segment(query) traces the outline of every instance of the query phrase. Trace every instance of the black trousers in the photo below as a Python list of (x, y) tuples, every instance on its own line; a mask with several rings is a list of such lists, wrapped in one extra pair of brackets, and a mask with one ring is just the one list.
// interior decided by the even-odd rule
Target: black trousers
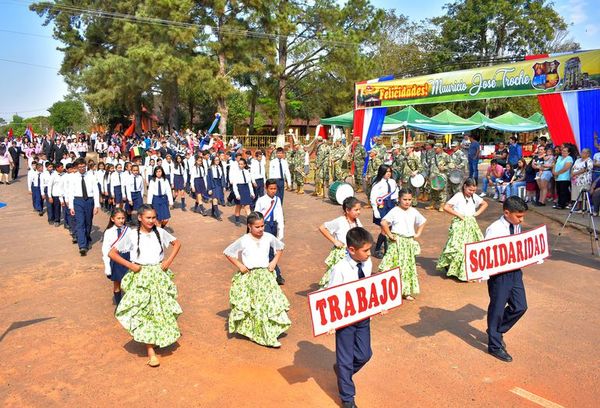
[(565, 208), (567, 206), (570, 200), (571, 196), (570, 191), (571, 183), (570, 179), (565, 181), (556, 181), (556, 186), (558, 198), (557, 206)]
[(491, 277), (488, 281), (488, 290), (490, 301), (487, 318), (488, 328), (488, 350), (495, 351), (502, 348), (501, 342), (503, 334), (509, 331), (513, 326), (523, 315), (527, 309), (526, 295), (522, 278), (522, 272), (520, 269), (515, 271), (499, 274)]
[(14, 166), (11, 173), (12, 180), (16, 180), (18, 176), (20, 164), (20, 160), (15, 160), (14, 162)]

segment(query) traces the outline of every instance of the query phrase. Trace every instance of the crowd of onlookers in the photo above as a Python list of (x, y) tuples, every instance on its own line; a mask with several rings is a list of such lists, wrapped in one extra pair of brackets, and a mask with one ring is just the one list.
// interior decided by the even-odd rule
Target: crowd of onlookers
[[(522, 155), (522, 150), (512, 146), (518, 145), (516, 136), (512, 136), (508, 149), (503, 144), (499, 145), (482, 179), (482, 196), (493, 193), (493, 198), (502, 201), (507, 197), (518, 195), (536, 206), (552, 205), (553, 209), (572, 209), (576, 212), (588, 211), (584, 206), (587, 202), (587, 196), (584, 192), (588, 192), (592, 207), (593, 214), (597, 217), (600, 206), (600, 152), (593, 155), (589, 148), (583, 148), (580, 153), (576, 146), (568, 143), (558, 146), (554, 146), (544, 138), (540, 138), (532, 156), (527, 159)], [(596, 140), (596, 149), (600, 151), (600, 146)]]

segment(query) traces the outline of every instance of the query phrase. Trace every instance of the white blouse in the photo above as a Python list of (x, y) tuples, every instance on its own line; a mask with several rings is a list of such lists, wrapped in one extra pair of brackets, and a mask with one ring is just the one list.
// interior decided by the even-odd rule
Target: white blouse
[(420, 212), (411, 206), (408, 210), (404, 210), (399, 207), (396, 207), (391, 210), (387, 214), (382, 220), (385, 221), (390, 225), (390, 230), (395, 234), (402, 237), (414, 237), (415, 233), (415, 227), (419, 227), (426, 222), (426, 218), (419, 213)]
[[(143, 265), (152, 265), (159, 264), (164, 258), (164, 251), (176, 238), (165, 230), (157, 226), (158, 233), (160, 236), (160, 243), (154, 231), (150, 231), (149, 233), (145, 233), (137, 229), (128, 229), (123, 238), (113, 246), (120, 252), (130, 252), (130, 258), (131, 262)], [(110, 241), (108, 245), (113, 244)], [(138, 256), (138, 247), (140, 252)], [(139, 242), (138, 239), (138, 231), (139, 233)], [(114, 234), (116, 237), (116, 230)]]
[(398, 200), (398, 190), (396, 182), (391, 178), (389, 179), (381, 179), (377, 184), (373, 185), (370, 196), (370, 200), (373, 210), (373, 214), (375, 218), (380, 218), (378, 207), (378, 200), (382, 200), (389, 195), (390, 200)]
[(158, 195), (159, 190), (157, 189), (160, 183), (161, 195), (167, 195), (168, 201), (169, 201), (169, 205), (173, 205), (173, 195), (171, 190), (171, 186), (168, 181), (163, 178), (159, 178), (155, 179), (151, 179), (148, 185), (147, 197), (146, 204), (152, 204), (152, 200), (155, 195)]
[(363, 227), (359, 219), (356, 219), (356, 223), (352, 224), (351, 225), (346, 216), (341, 216), (329, 221), (324, 223), (325, 228), (330, 232), (335, 239), (345, 244), (346, 246), (346, 237), (347, 233), (351, 228), (358, 227)]
[(464, 216), (473, 216), (483, 201), (483, 200), (479, 195), (475, 194), (470, 198), (466, 198), (462, 192), (458, 192), (446, 203), (452, 206), (454, 210)]
[(248, 269), (265, 268), (269, 266), (269, 251), (271, 247), (275, 251), (283, 250), (285, 244), (270, 233), (264, 232), (262, 237), (258, 239), (254, 237), (249, 233), (242, 236), (226, 248), (223, 253), (228, 256), (239, 260), (241, 255), (241, 261)]

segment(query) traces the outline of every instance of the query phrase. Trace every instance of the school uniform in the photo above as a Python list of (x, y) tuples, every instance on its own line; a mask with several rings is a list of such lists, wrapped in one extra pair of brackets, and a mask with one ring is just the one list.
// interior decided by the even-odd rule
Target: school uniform
[(121, 204), (123, 201), (123, 191), (122, 187), (123, 179), (123, 172), (115, 171), (110, 175), (110, 188), (111, 196), (114, 198), (115, 204)]
[[(48, 212), (52, 212), (52, 219), (54, 223), (58, 226), (61, 220), (61, 210), (62, 212), (61, 204), (64, 204), (64, 188), (63, 184), (64, 177), (64, 173), (59, 173), (56, 171), (54, 171), (51, 176), (48, 188), (48, 197), (52, 197), (52, 203), (48, 203)], [(50, 215), (49, 220), (50, 222)]]
[[(372, 356), (370, 329), (370, 317), (349, 326), (336, 330), (336, 355), (337, 375), (339, 394), (343, 403), (354, 402), (356, 391), (352, 377), (369, 361)], [(333, 287), (370, 276), (372, 271), (372, 263), (370, 257), (366, 262), (359, 263), (352, 259), (348, 253), (344, 258), (333, 267), (328, 287)]]
[(41, 182), (42, 173), (33, 169), (28, 172), (28, 180), (27, 184), (28, 186), (28, 190), (31, 192), (33, 209), (42, 215), (43, 211), (43, 203), (41, 191), (42, 181)]
[(76, 236), (75, 217), (70, 214), (69, 203), (69, 190), (71, 181), (73, 178), (73, 176), (77, 176), (78, 173), (70, 173), (64, 172), (61, 180), (62, 182), (62, 200), (65, 204), (63, 208), (64, 228), (68, 229), (74, 241), (73, 243), (77, 243)]
[(46, 170), (42, 172), (41, 183), (41, 192), (46, 204), (47, 214), (48, 223), (54, 223), (55, 214), (54, 213), (54, 206), (50, 202), (50, 196), (48, 192), (53, 172), (50, 172)]
[(254, 190), (252, 184), (252, 178), (249, 171), (246, 169), (240, 169), (235, 172), (231, 181), (233, 188), (233, 192), (235, 196), (235, 203), (242, 206), (249, 205), (253, 204)]
[[(381, 180), (372, 186), (370, 194), (370, 201), (373, 211), (373, 223), (379, 226), (381, 225), (381, 221), (389, 211), (396, 207), (396, 205), (398, 198), (398, 190), (396, 182), (391, 178), (387, 179), (383, 178)], [(386, 238), (380, 233), (378, 236), (375, 248), (375, 252), (378, 253), (381, 249), (382, 244), (387, 251), (388, 245)]]
[(200, 196), (202, 200), (206, 201), (209, 198), (207, 184), (206, 173), (205, 169), (203, 165), (193, 165), (191, 171), (192, 185), (194, 189), (196, 200)]
[(169, 207), (173, 205), (173, 197), (170, 185), (164, 178), (151, 179), (148, 186), (147, 199), (147, 203), (152, 205), (156, 211), (158, 221), (169, 220), (171, 216)]
[(182, 164), (178, 166), (174, 165), (171, 175), (172, 183), (174, 190), (184, 190), (185, 186), (187, 183), (187, 172), (184, 165)]
[(122, 183), (121, 187), (122, 197), (124, 204), (124, 209), (129, 212), (131, 212), (133, 208), (129, 204), (128, 195), (129, 197), (129, 192), (128, 192), (130, 180), (132, 176), (132, 174), (128, 171), (124, 171), (120, 174), (122, 175), (121, 179)]
[(445, 272), (447, 276), (453, 276), (462, 281), (467, 281), (464, 263), (464, 245), (473, 242), (477, 242), (483, 240), (483, 235), (478, 225), (474, 215), (483, 201), (481, 197), (475, 194), (468, 198), (461, 192), (457, 192), (446, 204), (452, 206), (453, 210), (463, 216), (463, 220), (456, 216), (452, 220), (447, 241), (440, 257), (436, 265), (436, 269)]
[[(490, 300), (487, 319), (488, 329), (488, 350), (492, 352), (502, 349), (503, 335), (511, 329), (527, 310), (526, 294), (522, 277), (522, 269), (499, 274), (490, 277), (487, 283)], [(504, 216), (502, 216), (488, 227), (485, 234), (485, 239), (489, 239), (521, 233), (521, 225), (514, 225), (508, 222)]]
[(131, 174), (128, 178), (126, 190), (127, 197), (127, 201), (132, 203), (131, 209), (137, 211), (143, 203), (144, 187), (144, 183), (143, 178), (140, 174), (136, 175)]
[(347, 233), (351, 228), (358, 227), (362, 227), (362, 224), (358, 218), (355, 223), (351, 224), (348, 220), (346, 216), (340, 216), (332, 220), (324, 223), (325, 227), (334, 238), (344, 244), (344, 247), (340, 248), (334, 246), (326, 258), (325, 263), (327, 267), (326, 271), (319, 282), (320, 287), (327, 287), (329, 283), (332, 267), (344, 258), (347, 253), (346, 244), (346, 237)]
[(278, 285), (273, 273), (268, 270), (270, 250), (277, 251), (283, 250), (285, 244), (270, 233), (264, 232), (262, 236), (258, 239), (249, 234), (245, 234), (230, 245), (224, 251), (225, 255), (233, 258), (240, 259), (244, 266), (250, 270), (246, 273), (236, 272), (233, 277), (230, 292), (230, 303), (231, 309), (228, 321), (228, 328), (230, 333), (237, 333), (247, 337), (253, 341), (264, 346), (279, 347), (278, 337), (290, 328), (291, 322), (287, 314), (289, 307), (289, 302), (285, 295)]
[(169, 162), (167, 160), (163, 160), (162, 165), (162, 166), (164, 173), (164, 177), (170, 184), (172, 186), (174, 181), (172, 175), (173, 171), (174, 163), (173, 161)]
[(414, 238), (417, 228), (426, 223), (426, 218), (414, 207), (404, 210), (399, 207), (396, 207), (387, 213), (383, 220), (389, 224), (390, 230), (396, 237), (396, 241), (388, 241), (388, 249), (379, 266), (380, 271), (388, 270), (400, 266), (402, 270), (402, 293), (404, 296), (415, 295), (420, 293), (416, 264), (416, 256), (420, 254), (420, 247), (418, 243)]
[[(129, 229), (126, 225), (119, 227), (113, 226), (105, 231), (103, 236), (102, 257), (105, 268), (105, 275), (112, 281), (120, 282), (127, 273), (128, 272), (128, 268), (111, 260), (108, 255), (109, 251), (125, 236)], [(130, 259), (130, 254), (128, 250), (127, 252), (119, 252), (120, 256), (129, 261)]]
[(78, 245), (80, 250), (91, 248), (91, 233), (94, 208), (100, 208), (99, 196), (99, 192), (97, 188), (97, 182), (95, 177), (90, 171), (83, 174), (78, 172), (72, 174), (69, 180), (69, 184), (67, 188), (68, 200), (69, 208), (75, 211), (75, 226)]
[(277, 182), (277, 195), (281, 200), (283, 202), (285, 186), (285, 182), (291, 186), (291, 175), (288, 163), (286, 159), (275, 158), (269, 162), (269, 178), (274, 178)]
[[(276, 236), (279, 240), (283, 240), (284, 234), (284, 222), (283, 207), (280, 200), (276, 195), (272, 198), (265, 194), (256, 200), (254, 211), (262, 213), (264, 218), (264, 231)], [(281, 281), (282, 277), (280, 267), (276, 266), (275, 270), (277, 278)], [(275, 253), (272, 248), (269, 253), (269, 262), (275, 257)]]
[(225, 175), (225, 171), (222, 165), (214, 165), (209, 168), (207, 176), (207, 189), (213, 193), (210, 195), (218, 200), (219, 204), (224, 205), (224, 189), (226, 182)]
[[(164, 258), (164, 251), (176, 238), (163, 229), (158, 227), (146, 234), (138, 229), (128, 229), (122, 238), (114, 244), (114, 248), (120, 253), (129, 252), (131, 262), (142, 266), (138, 273), (126, 273), (120, 283), (124, 294), (116, 309), (115, 316), (119, 322), (132, 336), (136, 342), (156, 345), (160, 347), (166, 347), (176, 342), (181, 335), (177, 322), (177, 317), (183, 312), (177, 301), (177, 288), (174, 282), (174, 273), (169, 269), (164, 272), (160, 264)], [(162, 180), (162, 184), (168, 187), (168, 182)]]
[(251, 163), (250, 168), (250, 172), (254, 181), (256, 185), (255, 190), (255, 196), (256, 194), (255, 202), (260, 197), (265, 196), (265, 175), (266, 177), (265, 168), (265, 159), (260, 160), (254, 159)]

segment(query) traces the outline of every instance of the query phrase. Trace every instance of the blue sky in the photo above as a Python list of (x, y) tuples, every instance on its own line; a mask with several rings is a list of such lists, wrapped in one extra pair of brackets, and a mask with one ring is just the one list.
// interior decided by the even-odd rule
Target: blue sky
[[(0, 93), (0, 117), (9, 120), (14, 113), (27, 117), (47, 114), (46, 109), (55, 102), (61, 100), (67, 92), (67, 86), (57, 72), (62, 60), (62, 54), (55, 48), (61, 44), (51, 38), (52, 32), (51, 28), (42, 26), (43, 19), (27, 9), (29, 2), (25, 0), (0, 0)], [(581, 44), (583, 49), (593, 49), (600, 48), (600, 8), (597, 4), (597, 0), (556, 0), (554, 8), (572, 25), (570, 31), (575, 40)], [(388, 9), (394, 8), (416, 21), (443, 14), (443, 6), (448, 0), (371, 0), (375, 6)], [(5, 60), (15, 61), (22, 63), (9, 62)], [(36, 66), (21, 64), (26, 63)]]

